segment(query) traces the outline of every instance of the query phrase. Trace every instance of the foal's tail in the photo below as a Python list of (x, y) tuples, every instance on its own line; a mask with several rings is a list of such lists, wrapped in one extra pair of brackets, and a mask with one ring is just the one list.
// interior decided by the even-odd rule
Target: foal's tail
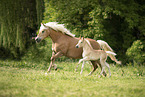
[[(113, 52), (113, 49), (108, 45), (108, 43), (102, 40), (97, 40), (97, 42), (100, 44), (100, 46), (107, 53), (108, 52), (108, 55), (111, 58), (111, 60), (115, 61), (117, 64), (121, 64), (121, 61), (119, 61), (116, 59), (115, 55), (118, 55), (117, 54)], [(109, 51), (109, 52), (108, 52)]]
[(111, 51), (104, 51), (109, 55), (115, 55), (113, 56), (117, 55), (117, 54)]

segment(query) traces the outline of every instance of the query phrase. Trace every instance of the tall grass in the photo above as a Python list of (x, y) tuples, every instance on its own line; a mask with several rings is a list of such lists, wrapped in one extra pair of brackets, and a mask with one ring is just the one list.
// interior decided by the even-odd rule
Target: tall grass
[[(110, 78), (108, 77), (104, 77), (98, 78), (99, 75), (101, 71), (99, 67), (96, 71), (92, 76), (85, 76), (92, 70), (92, 66), (88, 64), (85, 65), (84, 71), (82, 75), (78, 73), (74, 72), (76, 62), (66, 62), (68, 61), (62, 62), (57, 62), (58, 68), (57, 72), (53, 70), (47, 75), (45, 75), (46, 69), (48, 66), (41, 63), (38, 64), (29, 62), (22, 62), (10, 61), (6, 60), (8, 61), (0, 61), (0, 97), (100, 97), (132, 97), (145, 97), (145, 91), (144, 93), (145, 87), (145, 76), (144, 70), (145, 70), (144, 66), (125, 66), (127, 67), (112, 66), (110, 63), (112, 76)], [(78, 71), (80, 71), (81, 66), (79, 66), (79, 70)], [(107, 67), (106, 69), (106, 70), (108, 74)], [(139, 73), (142, 72), (141, 74)]]

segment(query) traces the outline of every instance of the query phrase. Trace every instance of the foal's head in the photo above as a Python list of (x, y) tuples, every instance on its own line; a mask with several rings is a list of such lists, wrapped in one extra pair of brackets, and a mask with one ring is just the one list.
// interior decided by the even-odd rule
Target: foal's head
[(83, 36), (81, 39), (81, 36), (76, 46), (76, 48), (78, 48), (83, 47), (85, 40)]
[(35, 39), (37, 43), (38, 42), (39, 42), (49, 36), (50, 32), (49, 30), (50, 28), (45, 25), (41, 23), (41, 27), (40, 28), (39, 33)]

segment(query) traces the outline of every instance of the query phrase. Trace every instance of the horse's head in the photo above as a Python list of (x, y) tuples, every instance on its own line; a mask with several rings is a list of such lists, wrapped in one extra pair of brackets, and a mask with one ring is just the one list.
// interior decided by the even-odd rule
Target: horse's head
[(81, 36), (76, 46), (76, 48), (78, 48), (83, 47), (84, 43), (84, 37), (81, 38)]
[(35, 39), (37, 43), (38, 42), (39, 42), (49, 36), (50, 32), (49, 30), (50, 28), (46, 26), (46, 25), (41, 23), (41, 27), (40, 28), (39, 33)]

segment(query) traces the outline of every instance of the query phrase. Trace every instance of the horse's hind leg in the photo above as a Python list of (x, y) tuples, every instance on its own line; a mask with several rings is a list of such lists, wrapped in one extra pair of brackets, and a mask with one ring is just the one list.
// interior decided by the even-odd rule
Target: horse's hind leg
[(91, 62), (93, 66), (93, 70), (88, 74), (90, 75), (98, 68), (98, 64), (97, 66), (96, 61), (91, 61)]

